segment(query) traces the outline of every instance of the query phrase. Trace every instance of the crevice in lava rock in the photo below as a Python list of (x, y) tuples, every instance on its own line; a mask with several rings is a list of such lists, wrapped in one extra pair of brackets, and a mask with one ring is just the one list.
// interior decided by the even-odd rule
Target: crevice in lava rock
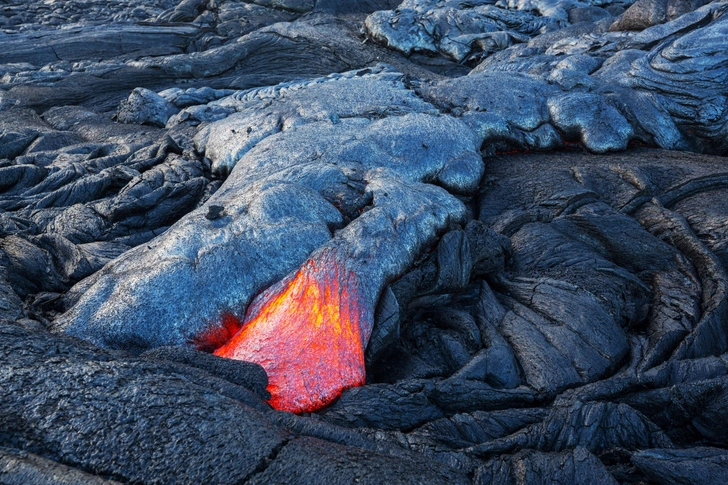
[(352, 169), (351, 172), (346, 174), (348, 180), (336, 188), (322, 193), (323, 197), (333, 205), (342, 214), (342, 226), (346, 226), (362, 214), (373, 207), (373, 194), (366, 190), (366, 181), (363, 174)]
[(243, 326), (243, 322), (235, 316), (231, 314), (224, 314), (221, 318), (221, 323), (220, 327), (211, 329), (194, 338), (192, 343), (198, 350), (211, 353), (227, 344), (240, 331)]
[(284, 439), (272, 449), (269, 455), (263, 458), (256, 468), (248, 475), (235, 482), (236, 484), (243, 485), (249, 483), (254, 480), (256, 476), (263, 474), (273, 463), (284, 448), (295, 438), (291, 437)]

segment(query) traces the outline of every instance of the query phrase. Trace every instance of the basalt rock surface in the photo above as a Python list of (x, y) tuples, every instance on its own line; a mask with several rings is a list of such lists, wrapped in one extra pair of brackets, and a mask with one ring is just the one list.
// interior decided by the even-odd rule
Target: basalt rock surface
[(710, 484), (728, 481), (728, 168), (728, 3), (722, 0), (553, 1), (363, 0), (93, 0), (58, 2), (7, 0), (0, 11), (0, 483), (305, 483)]

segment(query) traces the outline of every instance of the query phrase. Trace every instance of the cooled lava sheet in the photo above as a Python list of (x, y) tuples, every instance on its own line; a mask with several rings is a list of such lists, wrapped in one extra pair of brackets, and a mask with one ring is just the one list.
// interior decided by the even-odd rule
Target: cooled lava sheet
[(698, 0), (448, 1), (422, 0), (141, 0), (43, 2), (7, 0), (0, 14), (0, 483), (307, 483), (712, 484), (728, 481), (728, 79), (728, 2)]

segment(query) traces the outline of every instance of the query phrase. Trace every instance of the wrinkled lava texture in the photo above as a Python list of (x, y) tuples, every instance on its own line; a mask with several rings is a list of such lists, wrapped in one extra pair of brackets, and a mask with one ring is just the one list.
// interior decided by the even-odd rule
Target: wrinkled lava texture
[(709, 485), (728, 483), (728, 54), (728, 0), (682, 0), (5, 0), (0, 11), (0, 483), (256, 484), (260, 483)]

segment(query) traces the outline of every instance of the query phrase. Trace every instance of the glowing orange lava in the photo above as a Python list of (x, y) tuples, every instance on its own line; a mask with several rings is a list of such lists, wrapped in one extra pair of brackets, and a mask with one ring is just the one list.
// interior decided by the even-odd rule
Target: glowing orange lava
[(219, 356), (258, 363), (266, 369), (269, 379), (268, 390), (273, 397), (268, 402), (276, 409), (294, 412), (311, 412), (328, 404), (339, 396), (343, 389), (365, 384), (364, 348), (373, 324), (373, 317), (368, 305), (363, 302), (354, 273), (338, 267), (334, 251), (326, 251), (307, 261), (296, 273), (273, 286), (255, 299), (248, 310), (242, 330), (214, 353)]

